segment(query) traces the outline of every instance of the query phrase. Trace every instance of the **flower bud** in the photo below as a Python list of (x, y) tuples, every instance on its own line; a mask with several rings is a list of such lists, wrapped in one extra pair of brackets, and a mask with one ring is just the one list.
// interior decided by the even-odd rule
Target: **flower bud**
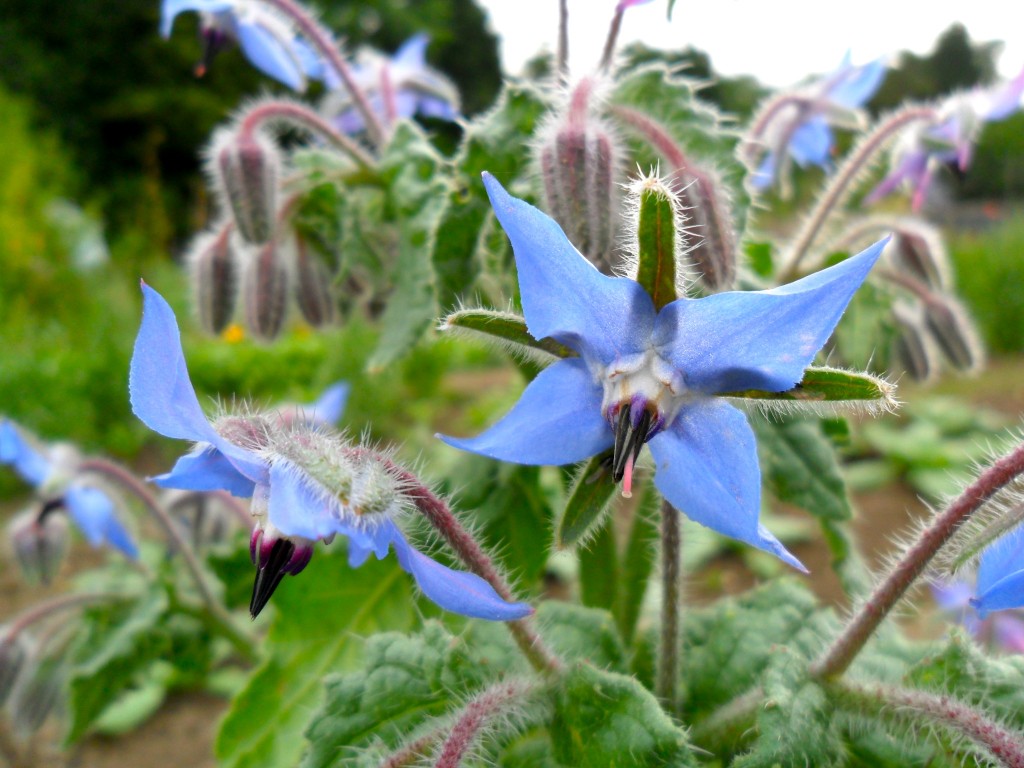
[(287, 312), (289, 281), (287, 259), (282, 250), (280, 241), (275, 238), (259, 249), (246, 266), (243, 292), (247, 324), (253, 335), (267, 341), (271, 341), (278, 336), (283, 327)]
[(893, 264), (898, 270), (905, 272), (932, 289), (945, 290), (949, 288), (951, 281), (948, 260), (941, 238), (935, 229), (924, 222), (909, 220), (902, 220), (893, 226), (893, 239), (887, 250)]
[(162, 502), (170, 515), (181, 522), (186, 530), (190, 532), (192, 547), (198, 551), (225, 542), (237, 524), (219, 494), (213, 492), (189, 491), (170, 489), (162, 495)]
[(30, 652), (23, 633), (10, 635), (8, 626), (2, 626), (0, 630), (0, 706), (5, 703), (13, 691)]
[(892, 315), (898, 331), (893, 343), (894, 362), (899, 365), (916, 381), (928, 381), (934, 378), (939, 370), (934, 343), (924, 325), (919, 308), (900, 303), (893, 306)]
[(687, 216), (687, 232), (697, 240), (688, 248), (686, 255), (693, 265), (701, 282), (708, 291), (715, 292), (733, 288), (736, 276), (736, 256), (737, 244), (729, 205), (723, 194), (723, 185), (714, 180), (710, 173), (686, 161), (684, 165), (676, 169), (674, 176), (677, 180), (676, 188), (680, 206)]
[(972, 372), (980, 369), (984, 362), (984, 353), (973, 324), (963, 308), (955, 298), (946, 294), (932, 294), (923, 304), (925, 325), (937, 343), (945, 357), (959, 370)]
[(62, 565), (69, 543), (68, 522), (63, 514), (53, 514), (61, 508), (61, 502), (57, 500), (43, 505), (41, 509), (35, 506), (16, 515), (8, 525), (8, 537), (16, 560), (25, 580), (30, 584), (49, 584)]
[(568, 238), (587, 259), (604, 272), (610, 272), (617, 221), (616, 188), (615, 178), (619, 152), (615, 136), (608, 126), (590, 114), (588, 103), (594, 83), (586, 78), (577, 86), (564, 113), (551, 124), (540, 144), (539, 157), (547, 205), (553, 217), (562, 227)]
[(37, 732), (58, 703), (61, 697), (63, 668), (58, 660), (51, 658), (38, 658), (34, 652), (22, 671), (21, 678), (12, 693), (10, 708), (14, 725), (18, 733), (26, 736)]
[(279, 174), (281, 163), (279, 149), (269, 137), (259, 132), (251, 133), (224, 129), (216, 132), (210, 153), (210, 166), (217, 186), (229, 204), (237, 230), (246, 241), (259, 245), (267, 243), (274, 235)]
[(336, 304), (331, 290), (332, 280), (326, 265), (312, 250), (306, 240), (300, 236), (295, 237), (295, 296), (297, 305), (304, 318), (311, 326), (319, 328), (328, 325), (333, 322), (336, 316)]
[(227, 327), (233, 315), (237, 297), (239, 266), (236, 256), (236, 249), (232, 243), (232, 225), (226, 224), (214, 232), (207, 232), (197, 236), (187, 260), (191, 274), (194, 299), (200, 323), (210, 334), (219, 334)]

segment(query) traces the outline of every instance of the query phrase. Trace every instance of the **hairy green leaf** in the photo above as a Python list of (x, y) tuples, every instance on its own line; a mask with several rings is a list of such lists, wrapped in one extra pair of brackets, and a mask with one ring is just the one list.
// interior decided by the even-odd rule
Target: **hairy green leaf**
[(526, 351), (537, 350), (559, 358), (575, 357), (577, 353), (550, 338), (537, 340), (528, 332), (525, 319), (517, 315), (482, 308), (480, 309), (464, 309), (453, 312), (444, 319), (442, 330), (452, 330), (463, 331), (490, 337), (513, 349), (520, 348)]
[(617, 487), (606, 464), (610, 452), (593, 457), (579, 469), (571, 487), (564, 511), (556, 523), (555, 546), (560, 549), (575, 546), (594, 534), (603, 520), (604, 514)]

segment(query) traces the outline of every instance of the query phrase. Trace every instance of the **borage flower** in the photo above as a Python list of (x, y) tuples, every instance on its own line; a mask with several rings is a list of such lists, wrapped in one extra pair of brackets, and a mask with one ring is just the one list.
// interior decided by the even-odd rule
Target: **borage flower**
[(200, 13), (200, 33), (204, 48), (202, 60), (196, 67), (197, 75), (202, 76), (208, 69), (216, 55), (233, 44), (238, 44), (251, 63), (258, 69), (296, 91), (304, 91), (307, 76), (316, 76), (309, 68), (321, 69), (319, 60), (304, 40), (300, 38), (289, 20), (267, 4), (258, 0), (162, 0), (160, 32), (164, 38), (169, 38), (176, 16), (182, 12), (193, 11)]
[(813, 165), (828, 168), (835, 139), (832, 127), (858, 128), (864, 120), (858, 109), (871, 98), (883, 81), (887, 69), (881, 59), (859, 67), (852, 66), (848, 55), (837, 70), (828, 76), (769, 101), (759, 117), (754, 120), (755, 129), (750, 139), (766, 149), (751, 180), (755, 189), (764, 190), (780, 180), (786, 181), (790, 160), (803, 168)]
[(913, 210), (918, 210), (922, 204), (936, 170), (947, 165), (955, 165), (962, 173), (969, 167), (974, 145), (986, 123), (1002, 120), (1020, 108), (1024, 85), (1024, 69), (1014, 80), (994, 86), (977, 88), (951, 96), (938, 107), (936, 119), (903, 134), (894, 148), (889, 172), (864, 200), (871, 204), (906, 184), (910, 189)]
[(787, 285), (760, 292), (725, 292), (699, 299), (681, 298), (656, 311), (648, 293), (633, 279), (601, 275), (572, 245), (555, 222), (534, 207), (510, 196), (492, 176), (483, 176), (496, 215), (513, 244), (526, 326), (534, 339), (552, 338), (580, 356), (556, 361), (531, 382), (509, 414), (477, 438), (440, 437), (450, 445), (501, 460), (534, 465), (574, 463), (612, 449), (612, 475), (629, 492), (634, 465), (644, 444), (649, 443), (656, 467), (654, 483), (672, 505), (701, 524), (772, 553), (797, 568), (803, 567), (759, 521), (760, 479), (754, 435), (743, 413), (716, 395), (755, 389), (776, 392), (792, 389), (830, 335), (847, 304), (882, 251), (884, 241), (832, 267)]
[[(357, 87), (363, 91), (372, 109), (388, 124), (400, 118), (407, 118), (418, 115), (452, 121), (459, 117), (460, 101), (457, 89), (449, 79), (427, 64), (425, 55), (429, 39), (425, 34), (417, 34), (407, 40), (391, 57), (368, 49), (361, 51), (352, 72)], [(339, 130), (348, 134), (356, 134), (365, 127), (362, 115), (355, 109), (347, 92), (329, 78), (324, 78), (328, 86), (335, 90), (325, 103), (324, 110), (333, 116), (332, 121)]]
[(223, 416), (210, 423), (203, 412), (189, 378), (173, 311), (159, 294), (143, 284), (144, 303), (143, 318), (132, 356), (129, 384), (133, 411), (148, 427), (167, 437), (196, 441), (196, 448), (178, 461), (172, 471), (153, 479), (160, 486), (199, 491), (224, 490), (238, 497), (251, 497), (256, 526), (251, 537), (251, 556), (257, 569), (250, 609), (257, 616), (285, 575), (298, 573), (309, 563), (315, 540), (331, 540), (337, 533), (347, 537), (349, 565), (359, 567), (372, 554), (381, 560), (392, 547), (402, 568), (411, 574), (425, 595), (444, 609), (465, 615), (496, 620), (518, 620), (531, 612), (529, 605), (505, 603), (488, 583), (476, 575), (449, 569), (412, 547), (394, 521), (408, 503), (403, 483), (376, 453), (349, 445), (341, 439), (298, 420), (288, 427), (278, 417), (249, 414)]
[(37, 521), (40, 525), (46, 516), (61, 510), (66, 511), (92, 547), (99, 547), (107, 543), (134, 560), (138, 555), (138, 547), (119, 517), (119, 506), (103, 486), (88, 473), (80, 470), (82, 458), (77, 449), (67, 443), (57, 443), (45, 449), (37, 449), (19, 433), (13, 422), (3, 418), (0, 422), (0, 464), (10, 464), (23, 479), (35, 488), (37, 494), (42, 501)]
[(982, 552), (979, 562), (975, 595), (969, 603), (976, 609), (980, 618), (984, 620), (990, 612), (1020, 608), (1024, 608), (1024, 526), (1020, 526), (997, 539)]
[(1019, 612), (1001, 612), (997, 615), (980, 617), (971, 604), (971, 599), (975, 593), (975, 588), (968, 580), (958, 579), (944, 583), (932, 585), (932, 594), (939, 607), (964, 626), (977, 641), (988, 646), (994, 646), (1011, 653), (1024, 653), (1024, 619)]

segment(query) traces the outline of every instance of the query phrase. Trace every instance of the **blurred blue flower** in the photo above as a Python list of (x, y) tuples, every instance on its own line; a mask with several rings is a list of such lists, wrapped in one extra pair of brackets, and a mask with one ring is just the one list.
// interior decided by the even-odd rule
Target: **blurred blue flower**
[[(458, 91), (450, 80), (427, 64), (425, 55), (429, 39), (426, 34), (417, 34), (410, 38), (390, 57), (375, 51), (363, 50), (351, 72), (356, 84), (364, 93), (370, 106), (385, 124), (417, 115), (455, 121), (459, 116), (460, 102)], [(330, 78), (322, 78), (334, 91), (324, 106), (337, 128), (346, 134), (356, 134), (365, 127), (363, 117), (353, 105), (349, 94)]]
[(853, 295), (880, 254), (884, 241), (837, 265), (776, 289), (756, 292), (725, 292), (699, 299), (680, 298), (656, 312), (650, 296), (635, 280), (601, 274), (572, 246), (556, 223), (536, 208), (510, 195), (487, 173), (483, 179), (497, 217), (512, 242), (526, 323), (535, 339), (552, 338), (580, 355), (555, 362), (530, 383), (511, 412), (477, 438), (439, 437), (452, 446), (505, 461), (534, 465), (574, 463), (612, 449), (612, 476), (629, 493), (633, 467), (643, 445), (648, 442), (656, 467), (654, 484), (674, 507), (705, 526), (772, 553), (796, 568), (803, 567), (759, 521), (760, 477), (754, 435), (743, 413), (715, 395), (751, 389), (779, 392), (793, 388), (831, 333)]
[(276, 407), (275, 411), (284, 424), (289, 425), (297, 423), (304, 423), (309, 426), (317, 426), (326, 427), (336, 425), (342, 415), (349, 396), (350, 386), (345, 382), (337, 382), (322, 392), (319, 398), (313, 402), (294, 405), (289, 403)]
[(312, 76), (322, 68), (319, 59), (306, 42), (298, 36), (292, 24), (271, 6), (259, 0), (162, 0), (160, 32), (165, 39), (170, 36), (176, 16), (183, 12), (194, 11), (200, 13), (200, 32), (204, 45), (203, 59), (196, 69), (199, 76), (206, 72), (215, 55), (232, 44), (238, 44), (252, 64), (266, 74), (297, 91), (305, 90), (306, 76)]
[(966, 628), (976, 640), (987, 645), (997, 647), (1012, 653), (1024, 653), (1024, 618), (1018, 613), (1003, 612), (993, 616), (980, 617), (970, 603), (976, 588), (966, 579), (958, 579), (942, 584), (933, 584), (931, 588), (934, 599), (941, 609), (952, 616)]
[(130, 366), (129, 387), (133, 411), (148, 427), (167, 437), (196, 441), (196, 449), (179, 459), (172, 471), (153, 479), (160, 486), (200, 491), (225, 490), (236, 496), (253, 498), (252, 511), (258, 522), (251, 541), (251, 553), (258, 570), (250, 609), (254, 617), (262, 609), (285, 574), (298, 574), (310, 560), (313, 542), (340, 534), (348, 538), (349, 565), (359, 567), (372, 553), (380, 560), (393, 548), (402, 568), (411, 574), (425, 595), (444, 609), (469, 616), (498, 620), (516, 620), (532, 612), (528, 605), (506, 603), (481, 577), (447, 568), (412, 547), (388, 514), (359, 514), (331, 488), (325, 487), (294, 461), (267, 449), (264, 422), (243, 417), (219, 419), (220, 432), (204, 415), (188, 375), (175, 316), (166, 301), (149, 286), (143, 285), (144, 311)]
[(1024, 607), (1024, 526), (1019, 526), (990, 544), (981, 554), (977, 575), (976, 596), (970, 600), (981, 619), (985, 619), (990, 612)]
[(0, 419), (0, 464), (9, 464), (25, 480), (34, 487), (47, 504), (48, 512), (54, 509), (65, 509), (92, 547), (98, 547), (106, 543), (134, 559), (139, 555), (137, 546), (118, 516), (118, 506), (106, 490), (95, 484), (87, 474), (79, 472), (80, 455), (71, 445), (57, 444), (44, 451), (36, 449), (20, 433), (14, 423), (6, 419)]
[(885, 76), (886, 66), (880, 59), (863, 66), (852, 66), (848, 54), (840, 67), (832, 74), (769, 102), (769, 111), (753, 139), (767, 149), (750, 181), (757, 190), (766, 189), (787, 176), (787, 164), (793, 160), (801, 167), (816, 166), (827, 168), (830, 164), (834, 141), (833, 126), (855, 128), (863, 121), (858, 108), (871, 98), (880, 86)]
[(865, 199), (865, 203), (872, 203), (891, 193), (900, 186), (907, 185), (911, 189), (912, 208), (917, 211), (922, 204), (935, 172), (940, 167), (953, 164), (962, 172), (968, 168), (976, 141), (985, 123), (1003, 120), (1021, 107), (1021, 100), (1024, 93), (1024, 69), (1014, 80), (988, 87), (981, 87), (949, 97), (937, 110), (937, 118), (903, 134), (893, 151), (889, 172)]

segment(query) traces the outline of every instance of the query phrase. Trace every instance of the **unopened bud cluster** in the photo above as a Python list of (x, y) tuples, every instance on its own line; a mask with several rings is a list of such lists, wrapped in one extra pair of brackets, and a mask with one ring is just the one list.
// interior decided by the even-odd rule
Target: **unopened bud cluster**
[(29, 584), (49, 584), (60, 569), (67, 551), (69, 542), (69, 526), (65, 515), (58, 513), (59, 505), (52, 502), (36, 505), (23, 511), (12, 518), (8, 525), (8, 540), (22, 575)]
[(574, 89), (565, 108), (559, 112), (543, 131), (538, 147), (539, 162), (548, 210), (563, 229), (569, 239), (586, 258), (604, 272), (611, 272), (618, 218), (617, 192), (620, 151), (615, 133), (608, 124), (595, 115), (591, 104), (595, 82), (586, 78)]

